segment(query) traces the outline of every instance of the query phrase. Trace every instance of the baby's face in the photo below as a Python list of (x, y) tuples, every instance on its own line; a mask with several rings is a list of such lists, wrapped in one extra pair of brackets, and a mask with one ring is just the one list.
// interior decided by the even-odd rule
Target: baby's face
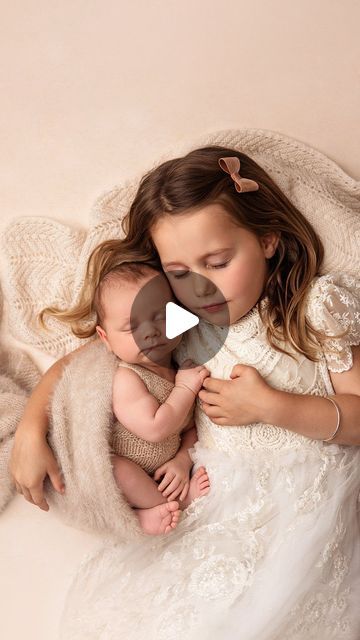
[[(138, 283), (130, 283), (120, 280), (107, 286), (102, 295), (102, 303), (105, 315), (102, 325), (97, 327), (97, 332), (99, 336), (110, 350), (125, 362), (139, 365), (150, 362), (162, 364), (181, 341), (181, 335), (171, 340), (166, 338), (166, 303), (175, 301), (169, 284), (165, 276), (154, 272), (143, 278)], [(156, 346), (149, 351), (152, 344)]]

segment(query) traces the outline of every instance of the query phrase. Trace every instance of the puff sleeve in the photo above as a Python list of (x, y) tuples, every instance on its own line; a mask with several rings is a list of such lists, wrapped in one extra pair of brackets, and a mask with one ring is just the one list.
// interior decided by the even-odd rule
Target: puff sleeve
[[(353, 362), (351, 346), (360, 344), (360, 280), (350, 275), (330, 273), (314, 279), (310, 286), (307, 303), (307, 316), (313, 327), (321, 331), (326, 335), (337, 335), (347, 329), (347, 333), (344, 337), (328, 339), (323, 346), (323, 351), (329, 371), (338, 373), (351, 369)], [(327, 352), (328, 347), (335, 352)]]

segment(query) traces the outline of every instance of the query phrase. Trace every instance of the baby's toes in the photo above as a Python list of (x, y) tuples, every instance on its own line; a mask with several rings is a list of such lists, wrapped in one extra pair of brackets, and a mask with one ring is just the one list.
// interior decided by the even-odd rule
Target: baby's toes
[(175, 500), (171, 500), (166, 503), (166, 507), (172, 514), (178, 511), (179, 509), (179, 503)]
[(171, 513), (171, 523), (170, 521), (169, 526), (166, 527), (165, 532), (166, 533), (174, 529), (178, 524), (179, 519), (181, 511), (179, 510), (178, 510)]

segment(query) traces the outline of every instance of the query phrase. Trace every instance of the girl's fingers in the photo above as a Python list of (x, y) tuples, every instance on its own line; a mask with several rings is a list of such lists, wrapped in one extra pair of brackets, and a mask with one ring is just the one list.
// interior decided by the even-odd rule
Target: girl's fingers
[[(224, 418), (224, 416), (219, 415), (221, 408), (218, 406), (216, 406), (208, 404), (203, 404), (202, 407), (207, 416), (214, 420), (218, 420)], [(226, 424), (225, 421), (224, 424)]]
[(33, 504), (34, 504), (34, 502), (31, 495), (30, 491), (26, 487), (22, 487), (22, 492), (26, 500)]
[(199, 397), (201, 401), (211, 405), (219, 405), (220, 398), (218, 393), (208, 392), (210, 391), (201, 390), (199, 394)]
[(33, 501), (34, 504), (43, 510), (47, 511), (49, 510), (49, 506), (44, 496), (42, 485), (41, 487), (37, 487), (31, 490), (31, 494)]
[(159, 485), (158, 487), (159, 491), (163, 491), (174, 478), (176, 474), (172, 474), (169, 472), (170, 473), (166, 473), (163, 479)]
[(48, 474), (53, 487), (57, 492), (62, 493), (64, 492), (64, 488), (65, 490), (64, 484), (59, 475), (56, 475), (54, 476), (50, 474)]
[(174, 490), (178, 488), (182, 481), (175, 477), (167, 488), (162, 493), (164, 497), (168, 497)]

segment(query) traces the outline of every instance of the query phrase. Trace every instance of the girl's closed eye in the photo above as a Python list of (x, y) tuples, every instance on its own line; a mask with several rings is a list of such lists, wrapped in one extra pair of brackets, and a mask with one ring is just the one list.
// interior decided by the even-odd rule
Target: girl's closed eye
[[(217, 269), (226, 267), (230, 262), (230, 260), (227, 261), (227, 262), (219, 264), (213, 265), (207, 265), (208, 268)], [(186, 272), (184, 272), (179, 275), (174, 275), (174, 278), (179, 279), (179, 278), (183, 278), (185, 276), (190, 272), (188, 271)], [(172, 273), (171, 271), (167, 273)]]
[(226, 266), (230, 263), (230, 260), (229, 260), (225, 262), (220, 264), (212, 265), (207, 265), (211, 268), (216, 268), (214, 269), (220, 268), (224, 268)]

